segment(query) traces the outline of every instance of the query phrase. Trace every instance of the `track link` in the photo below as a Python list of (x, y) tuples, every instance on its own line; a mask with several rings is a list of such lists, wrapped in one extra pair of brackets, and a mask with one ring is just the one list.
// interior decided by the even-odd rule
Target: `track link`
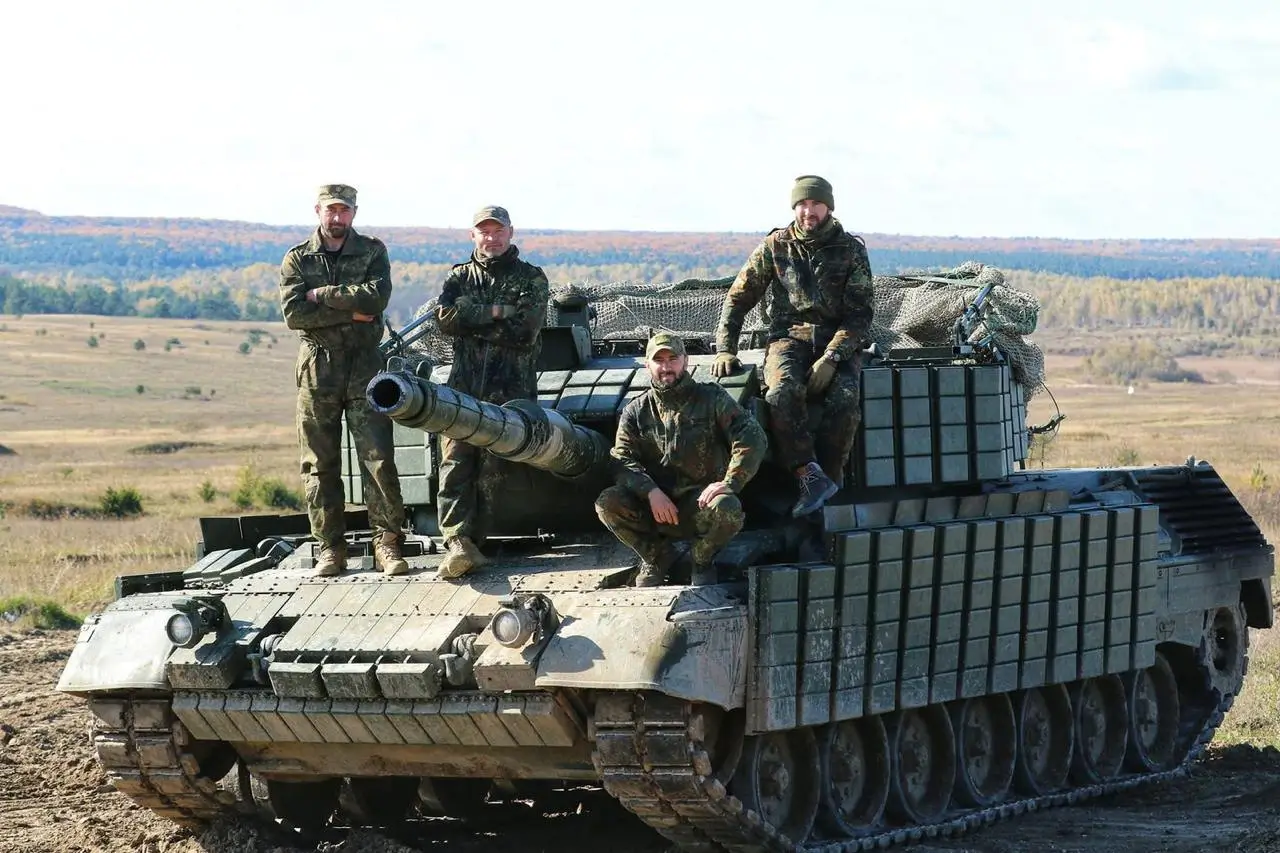
[(202, 762), (197, 753), (205, 748), (217, 749), (218, 745), (199, 745), (172, 713), (168, 697), (156, 699), (104, 698), (91, 701), (92, 722), (91, 739), (98, 759), (115, 787), (141, 805), (185, 827), (199, 829), (221, 817), (238, 812), (238, 799), (233, 792), (219, 788), (217, 779), (205, 774), (211, 769), (220, 777), (231, 768), (216, 758)]
[(716, 776), (705, 740), (707, 733), (704, 719), (690, 703), (657, 694), (611, 694), (598, 699), (594, 721), (595, 748), (593, 758), (605, 789), (655, 830), (689, 853), (855, 853), (940, 837), (950, 837), (1024, 813), (1077, 802), (1185, 775), (1212, 737), (1234, 697), (1224, 696), (1217, 706), (1203, 714), (1191, 747), (1180, 766), (1168, 771), (1126, 776), (1112, 781), (1042, 796), (1009, 800), (992, 807), (956, 813), (934, 824), (878, 829), (853, 839), (811, 837), (799, 843), (782, 835), (730, 793)]

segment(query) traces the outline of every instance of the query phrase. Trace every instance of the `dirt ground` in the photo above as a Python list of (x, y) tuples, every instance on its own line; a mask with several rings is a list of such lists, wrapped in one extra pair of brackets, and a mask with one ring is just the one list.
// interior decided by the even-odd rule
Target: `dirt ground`
[[(144, 851), (148, 853), (290, 853), (302, 849), (356, 853), (404, 853), (416, 850), (473, 853), (483, 851), (653, 853), (670, 849), (669, 845), (601, 794), (585, 794), (579, 804), (556, 814), (541, 814), (529, 809), (501, 810), (480, 829), (449, 820), (425, 820), (409, 826), (398, 840), (370, 832), (343, 833), (306, 849), (287, 838), (253, 826), (221, 826), (196, 836), (136, 806), (110, 786), (94, 760), (88, 741), (85, 710), (78, 700), (55, 692), (53, 687), (76, 637), (75, 631), (0, 632), (0, 852)], [(1027, 815), (954, 841), (913, 847), (914, 853), (948, 851), (978, 853), (1105, 853), (1109, 851), (1235, 851), (1245, 853), (1280, 850), (1280, 751), (1238, 746), (1211, 751), (1187, 779), (1090, 804)]]

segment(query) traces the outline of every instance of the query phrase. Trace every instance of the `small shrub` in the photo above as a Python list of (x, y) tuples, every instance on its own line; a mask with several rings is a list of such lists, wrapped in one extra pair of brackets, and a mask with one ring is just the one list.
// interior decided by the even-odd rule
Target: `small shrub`
[(16, 596), (0, 600), (0, 621), (28, 628), (53, 629), (78, 629), (82, 622), (53, 601), (25, 596)]
[(141, 395), (145, 393), (145, 386), (141, 384), (137, 384), (135, 388), (136, 394)]
[(89, 322), (89, 326), (90, 330), (95, 328), (95, 324), (94, 320)]
[(237, 473), (236, 483), (230, 495), (233, 502), (237, 508), (246, 509), (253, 506), (261, 478), (255, 466), (252, 462), (241, 467)]
[(1249, 487), (1256, 491), (1262, 491), (1267, 490), (1270, 486), (1269, 474), (1263, 468), (1260, 463), (1256, 463), (1249, 475)]
[(97, 348), (99, 345), (99, 338), (95, 335), (90, 335), (87, 340), (87, 346), (90, 348)]
[(206, 479), (199, 486), (197, 492), (201, 500), (206, 503), (212, 503), (215, 499), (217, 495), (216, 489), (210, 481)]
[(302, 497), (298, 492), (288, 487), (279, 479), (265, 479), (258, 484), (257, 495), (260, 502), (265, 506), (282, 509), (297, 510), (302, 508)]
[(186, 386), (184, 389), (184, 395), (189, 396), (194, 396), (198, 397), (202, 395), (202, 390), (200, 386)]
[(164, 345), (164, 352), (170, 352), (172, 348), (171, 344), (170, 344), (166, 342)]
[(247, 342), (243, 342), (239, 345), (238, 350), (241, 354), (248, 355), (251, 350), (251, 345)]
[(109, 486), (100, 499), (101, 512), (105, 515), (120, 518), (137, 515), (143, 512), (142, 498), (138, 491), (131, 487), (123, 487), (119, 490)]
[(41, 328), (35, 331), (35, 336), (47, 336), (47, 329)]
[(1140, 459), (1137, 450), (1126, 443), (1121, 445), (1115, 452), (1110, 467), (1132, 467), (1140, 464)]
[(146, 346), (145, 341), (140, 338), (134, 340), (133, 347), (135, 351), (141, 351), (145, 350)]
[(182, 344), (179, 338), (175, 337), (171, 337), (166, 340), (166, 346), (181, 347)]

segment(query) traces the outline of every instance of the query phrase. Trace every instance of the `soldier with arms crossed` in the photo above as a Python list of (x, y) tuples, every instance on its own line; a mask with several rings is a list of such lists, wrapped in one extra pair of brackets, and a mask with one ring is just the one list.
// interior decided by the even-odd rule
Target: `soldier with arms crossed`
[[(764, 370), (772, 436), (780, 462), (795, 474), (800, 495), (791, 513), (798, 518), (818, 510), (843, 484), (844, 469), (852, 450), (860, 420), (859, 384), (861, 368), (860, 351), (868, 340), (874, 310), (872, 276), (863, 239), (846, 232), (834, 215), (833, 186), (819, 175), (797, 177), (791, 195), (794, 222), (771, 232), (751, 255), (731, 286), (721, 312), (713, 376), (726, 376), (741, 366), (736, 354), (741, 330), (748, 312), (764, 298), (770, 323)], [(822, 421), (815, 437), (809, 426), (807, 407), (809, 399), (823, 402)]]
[[(480, 209), (473, 217), (472, 238), (475, 249), (469, 261), (454, 266), (446, 280), (436, 310), (440, 330), (453, 338), (453, 363), (447, 385), (484, 401), (499, 404), (518, 398), (536, 399), (536, 361), (539, 353), (550, 283), (541, 269), (520, 259), (508, 210), (491, 205)], [(485, 534), (486, 516), (502, 486), (502, 463), (478, 448), (442, 437), (438, 519), (448, 552), (437, 571), (442, 578), (457, 578), (488, 562), (477, 546)]]
[(352, 225), (357, 209), (357, 190), (341, 183), (321, 186), (315, 209), (320, 224), (310, 239), (288, 250), (281, 265), (280, 296), (285, 323), (300, 334), (301, 344), (296, 368), (298, 437), (302, 454), (301, 473), (313, 537), (320, 543), (315, 569), (319, 576), (337, 575), (346, 568), (344, 495), (340, 477), (341, 423), (345, 414), (363, 477), (363, 488), (374, 539), (374, 554), (377, 565), (387, 574), (400, 574), (409, 570), (401, 549), (404, 512), (394, 457), (391, 421), (370, 409), (365, 394), (367, 383), (385, 365), (379, 347), (384, 329), (383, 315), (392, 291), (388, 252), (381, 240), (356, 233)]
[(718, 385), (695, 382), (687, 371), (687, 357), (682, 339), (668, 332), (653, 336), (646, 346), (646, 365), (652, 386), (626, 405), (620, 417), (615, 444), (611, 452), (617, 463), (616, 485), (602, 491), (596, 502), (596, 513), (604, 525), (642, 558), (636, 586), (661, 586), (678, 556), (675, 541), (692, 537), (692, 583), (698, 585), (716, 582), (712, 559), (743, 527), (745, 518), (738, 494), (756, 473), (766, 452), (766, 436), (761, 426)]

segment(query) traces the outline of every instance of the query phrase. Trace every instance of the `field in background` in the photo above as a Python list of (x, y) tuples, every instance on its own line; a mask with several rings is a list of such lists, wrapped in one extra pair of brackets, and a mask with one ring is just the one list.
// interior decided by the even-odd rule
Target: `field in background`
[[(293, 425), (295, 336), (279, 323), (262, 323), (29, 315), (0, 317), (0, 501), (10, 508), (0, 522), (0, 600), (22, 595), (50, 598), (81, 614), (109, 600), (112, 580), (118, 574), (184, 567), (194, 558), (198, 516), (238, 513), (230, 495), (247, 470), (297, 488), (296, 442)], [(1179, 358), (1180, 366), (1199, 371), (1209, 383), (1100, 386), (1077, 381), (1081, 355), (1055, 355), (1053, 341), (1046, 341), (1048, 384), (1066, 418), (1055, 439), (1039, 448), (1030, 466), (1109, 466), (1182, 462), (1190, 455), (1212, 462), (1255, 514), (1272, 543), (1280, 537), (1280, 360), (1247, 357)], [(1270, 631), (1254, 631), (1251, 678), (1221, 737), (1227, 740), (1280, 745), (1280, 644)], [(108, 488), (134, 488), (141, 494), (145, 514), (129, 519), (31, 517), (22, 510), (33, 502), (94, 507)], [(1030, 420), (1040, 424), (1057, 411), (1048, 394), (1042, 393), (1030, 403)]]

